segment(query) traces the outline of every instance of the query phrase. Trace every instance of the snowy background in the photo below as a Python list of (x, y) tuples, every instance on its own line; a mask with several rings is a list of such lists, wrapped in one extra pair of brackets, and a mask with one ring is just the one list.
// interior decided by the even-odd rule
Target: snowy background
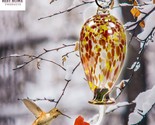
[[(50, 49), (62, 46), (62, 44), (69, 44), (78, 41), (81, 28), (85, 20), (96, 13), (96, 4), (94, 3), (85, 5), (75, 9), (70, 12), (59, 15), (46, 19), (38, 21), (39, 18), (61, 11), (80, 4), (81, 0), (57, 0), (51, 4), (46, 0), (27, 0), (26, 7), (26, 11), (19, 12), (0, 11), (0, 57), (12, 54), (30, 54), (37, 55), (43, 52), (43, 49)], [(10, 58), (12, 59), (1, 60), (0, 63), (0, 125), (30, 125), (35, 119), (31, 112), (29, 112), (22, 102), (17, 100), (19, 98), (24, 98), (28, 97), (33, 99), (46, 97), (47, 98), (58, 99), (66, 83), (65, 78), (66, 72), (60, 68), (48, 62), (40, 62), (40, 71), (37, 67), (37, 60), (29, 64), (23, 68), (18, 70), (11, 70), (25, 61), (25, 58)], [(73, 75), (65, 94), (57, 107), (64, 113), (72, 117), (72, 119), (68, 119), (65, 117), (61, 116), (54, 120), (53, 125), (73, 125), (75, 119), (78, 115), (82, 115), (87, 120), (88, 120), (98, 113), (98, 106), (88, 104), (88, 100), (92, 99), (93, 95), (84, 79), (84, 74), (82, 66), (80, 65)], [(137, 96), (139, 92), (150, 88), (154, 85), (155, 73), (154, 71), (155, 67), (154, 62), (155, 44), (152, 43), (147, 46), (143, 59), (143, 64), (141, 68), (144, 69), (137, 72), (141, 75), (135, 75), (132, 81), (138, 83), (130, 85), (128, 89), (119, 97), (118, 101), (132, 101), (137, 97), (137, 101), (142, 101)], [(111, 113), (107, 114), (102, 122), (102, 125), (126, 125), (128, 121), (128, 114), (134, 111), (134, 107), (129, 107), (125, 108), (121, 108)], [(61, 56), (67, 52), (74, 50), (74, 47), (70, 47), (62, 50), (49, 53), (42, 57), (53, 60), (61, 64), (62, 60)], [(136, 57), (134, 55), (140, 45), (137, 41), (134, 41), (129, 48), (132, 52), (127, 53), (129, 57), (126, 62), (128, 62), (130, 67)], [(78, 52), (71, 54), (65, 63), (65, 68), (72, 66), (75, 67), (80, 60), (76, 55)], [(111, 13), (123, 22), (127, 22), (128, 16), (123, 16), (125, 11), (117, 8)], [(154, 119), (155, 111), (154, 107), (141, 125), (154, 125)], [(38, 101), (37, 103), (43, 110), (48, 111), (55, 105), (53, 103), (46, 101)], [(128, 73), (124, 72), (123, 77), (128, 78)], [(134, 117), (135, 114), (130, 114)], [(154, 91), (154, 87), (153, 89), (149, 91)], [(153, 99), (153, 97), (152, 96), (149, 98)]]

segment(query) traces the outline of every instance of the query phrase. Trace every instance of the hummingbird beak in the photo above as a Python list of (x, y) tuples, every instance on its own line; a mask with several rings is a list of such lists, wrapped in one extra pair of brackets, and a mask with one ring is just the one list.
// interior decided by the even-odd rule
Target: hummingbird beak
[(71, 117), (61, 112), (59, 113), (64, 116), (69, 118), (70, 120), (71, 118)]

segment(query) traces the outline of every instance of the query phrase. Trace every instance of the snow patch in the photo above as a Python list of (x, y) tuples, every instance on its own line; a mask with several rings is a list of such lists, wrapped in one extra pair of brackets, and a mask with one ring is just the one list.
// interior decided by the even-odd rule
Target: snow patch
[(143, 117), (136, 112), (132, 112), (134, 113), (130, 113), (129, 118), (128, 124), (131, 125), (137, 124), (137, 121), (141, 121)]
[(105, 113), (109, 113), (121, 107), (123, 107), (129, 105), (131, 103), (125, 102), (120, 102), (114, 105), (110, 105), (106, 110)]
[(136, 103), (136, 108), (135, 106), (134, 112), (129, 115), (129, 119), (128, 124), (131, 125), (139, 123), (143, 118), (143, 116), (144, 116), (150, 111), (152, 107), (155, 103), (155, 86), (153, 86), (153, 88), (144, 92), (140, 93), (133, 102)]

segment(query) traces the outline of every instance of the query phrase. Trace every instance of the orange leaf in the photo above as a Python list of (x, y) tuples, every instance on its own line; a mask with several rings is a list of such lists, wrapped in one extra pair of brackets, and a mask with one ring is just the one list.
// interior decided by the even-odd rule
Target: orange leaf
[(142, 21), (138, 24), (143, 28), (145, 27), (145, 23), (146, 22)]
[(82, 116), (78, 116), (75, 121), (74, 125), (91, 125), (89, 123), (85, 122), (84, 123), (84, 118)]
[(139, 5), (138, 4), (137, 0), (134, 0), (134, 1), (133, 5), (135, 6)]
[(131, 13), (134, 17), (138, 17), (140, 14), (140, 12), (138, 8), (134, 7), (130, 10)]

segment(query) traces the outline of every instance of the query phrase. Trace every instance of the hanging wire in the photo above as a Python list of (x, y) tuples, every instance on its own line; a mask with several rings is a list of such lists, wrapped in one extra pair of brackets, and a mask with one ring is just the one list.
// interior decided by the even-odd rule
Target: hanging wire
[[(99, 0), (95, 0), (96, 3), (98, 7), (104, 9), (109, 8), (109, 7), (112, 3), (113, 0), (110, 0), (109, 4), (108, 2), (107, 5), (104, 6), (99, 4), (99, 1), (98, 3)], [(105, 2), (105, 1), (104, 0), (104, 2)]]

